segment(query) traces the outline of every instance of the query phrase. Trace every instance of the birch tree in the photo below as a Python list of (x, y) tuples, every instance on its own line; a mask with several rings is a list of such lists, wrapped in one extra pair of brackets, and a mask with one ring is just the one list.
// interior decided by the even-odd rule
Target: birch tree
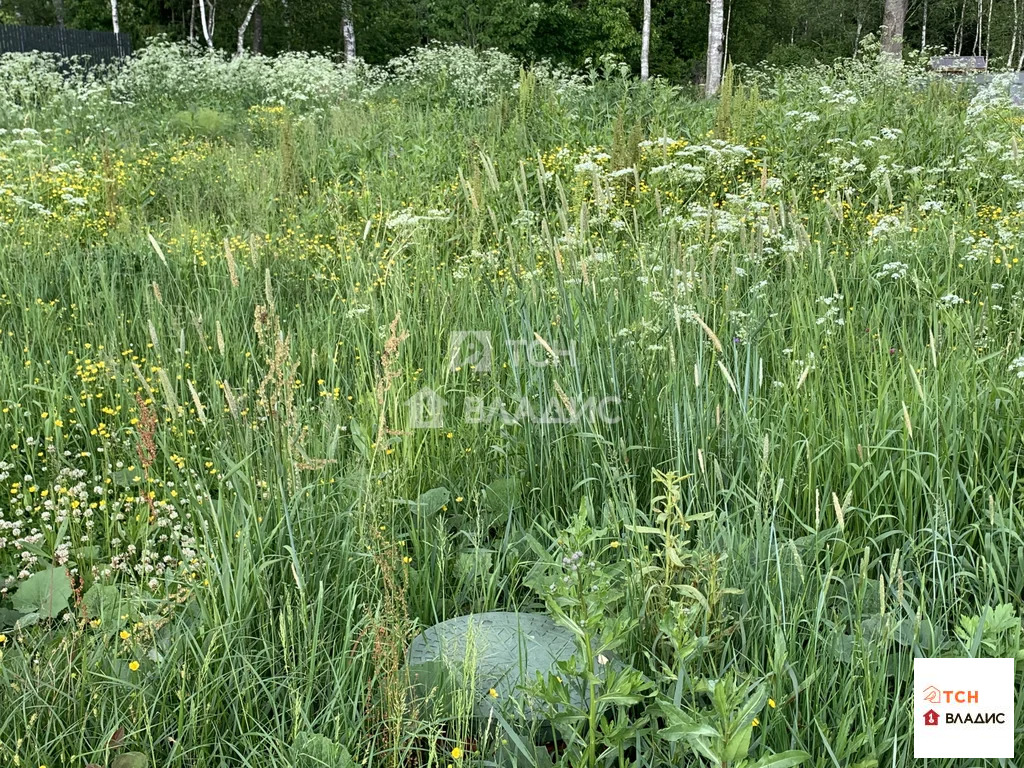
[(724, 36), (724, 0), (710, 0), (710, 6), (705, 91), (707, 98), (716, 95), (721, 85)]
[(237, 55), (241, 56), (244, 51), (244, 39), (246, 30), (252, 20), (254, 14), (259, 4), (260, 0), (252, 0), (244, 19), (238, 30), (237, 41)]
[(650, 43), (651, 21), (651, 0), (643, 0), (643, 16), (641, 42), (640, 75), (641, 80), (645, 81), (649, 79), (649, 65)]
[(120, 34), (118, 5), (118, 0), (110, 0), (113, 32), (116, 34)]
[[(921, 51), (923, 54), (926, 48), (927, 38), (928, 14), (928, 0), (924, 0), (923, 7), (922, 25), (921, 32)], [(1014, 1), (1016, 5), (1017, 0)]]
[(1006, 64), (1007, 68), (1012, 67), (1019, 33), (1019, 0), (1013, 0), (1013, 23), (1011, 37), (1011, 45)]
[(908, 0), (885, 0), (884, 13), (881, 40), (882, 53), (898, 58), (902, 58), (902, 47), (905, 21), (907, 12)]
[[(212, 0), (198, 0), (200, 12), (200, 24), (203, 37), (209, 49), (214, 48), (213, 37), (215, 18), (215, 6)], [(209, 12), (207, 7), (209, 4)], [(116, 3), (116, 0), (111, 1)]]
[(344, 44), (345, 57), (347, 62), (353, 62), (356, 57), (356, 43), (352, 9), (352, 0), (342, 0), (342, 20), (341, 25)]

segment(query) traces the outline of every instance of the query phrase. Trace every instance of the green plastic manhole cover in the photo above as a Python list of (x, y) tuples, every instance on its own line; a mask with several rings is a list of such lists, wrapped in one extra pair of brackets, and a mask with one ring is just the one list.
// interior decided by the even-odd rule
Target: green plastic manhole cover
[[(473, 716), (487, 719), (499, 703), (517, 702), (515, 707), (501, 706), (503, 712), (515, 712), (533, 720), (536, 716), (524, 702), (520, 684), (535, 681), (538, 672), (544, 676), (555, 671), (555, 662), (569, 660), (578, 649), (573, 634), (542, 613), (487, 612), (455, 618), (430, 627), (411, 641), (407, 657), (412, 682), (424, 688), (430, 688), (443, 676), (455, 690), (470, 695)], [(583, 692), (570, 688), (570, 698), (574, 704), (583, 706)]]

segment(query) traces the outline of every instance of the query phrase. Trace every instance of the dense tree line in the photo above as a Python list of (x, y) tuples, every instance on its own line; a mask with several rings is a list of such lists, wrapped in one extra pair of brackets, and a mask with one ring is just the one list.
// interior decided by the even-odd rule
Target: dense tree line
[(715, 67), (707, 67), (707, 52), (720, 22), (722, 56), (733, 62), (792, 62), (825, 61), (854, 53), (862, 36), (905, 18), (902, 42), (905, 50), (936, 46), (962, 54), (988, 55), (996, 64), (1018, 67), (1023, 53), (1024, 0), (709, 0), (543, 0), (0, 0), (0, 21), (97, 29), (118, 25), (138, 43), (158, 33), (224, 49), (244, 48), (268, 54), (291, 49), (330, 51), (359, 56), (372, 63), (382, 63), (416, 45), (433, 40), (500, 49), (526, 59), (546, 58), (574, 65), (606, 53), (618, 54), (640, 71), (646, 16), (649, 26), (649, 73), (677, 81), (702, 81)]

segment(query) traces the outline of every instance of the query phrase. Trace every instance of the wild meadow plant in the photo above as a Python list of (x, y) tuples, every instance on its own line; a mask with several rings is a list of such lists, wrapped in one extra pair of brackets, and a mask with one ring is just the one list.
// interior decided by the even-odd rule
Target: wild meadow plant
[[(0, 760), (17, 765), (444, 765), (463, 764), (843, 766), (910, 765), (912, 660), (915, 656), (1020, 655), (1024, 410), (1024, 184), (1019, 155), (1024, 119), (1002, 99), (927, 79), (914, 61), (896, 69), (868, 54), (837, 66), (731, 73), (719, 102), (696, 102), (665, 82), (639, 84), (606, 62), (581, 75), (451, 47), (416, 51), (383, 69), (311, 55), (232, 59), (158, 42), (116, 69), (58, 73), (54, 61), (34, 55), (0, 57)], [(417, 631), (442, 619), (488, 610), (546, 611), (579, 638), (576, 659), (524, 688), (546, 720), (530, 725), (499, 700), (492, 723), (477, 723), (464, 706), (446, 715), (417, 701), (404, 667), (405, 646)]]

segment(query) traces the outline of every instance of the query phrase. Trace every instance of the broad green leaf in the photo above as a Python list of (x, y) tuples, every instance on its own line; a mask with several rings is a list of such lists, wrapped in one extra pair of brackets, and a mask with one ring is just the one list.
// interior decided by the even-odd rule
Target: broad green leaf
[(14, 628), (19, 619), (21, 619), (23, 615), (21, 612), (9, 610), (10, 609), (0, 608), (0, 630), (9, 629)]
[(749, 751), (753, 728), (754, 727), (749, 721), (746, 725), (742, 725), (734, 732), (725, 746), (722, 753), (722, 759), (730, 765), (734, 762), (746, 757)]
[(109, 585), (94, 584), (83, 596), (83, 603), (87, 616), (91, 619), (100, 619), (100, 628), (107, 629), (116, 626), (119, 622), (121, 614), (121, 597), (119, 589), (115, 586)]
[(667, 702), (660, 702), (656, 708), (668, 724), (659, 730), (659, 736), (667, 741), (677, 741), (683, 739), (689, 740), (697, 737), (720, 738), (719, 732), (707, 723), (697, 721), (687, 713)]
[(811, 759), (810, 755), (805, 752), (797, 750), (793, 750), (763, 757), (751, 766), (751, 768), (790, 768), (801, 764)]
[(15, 623), (15, 630), (22, 630), (34, 625), (40, 621), (41, 617), (38, 612), (31, 612), (20, 617)]
[(307, 766), (329, 766), (333, 768), (355, 768), (355, 764), (346, 748), (342, 745), (325, 736), (304, 730), (297, 736), (293, 747), (295, 754), (297, 768)]
[(441, 510), (441, 508), (447, 504), (450, 498), (450, 493), (448, 489), (444, 487), (439, 487), (427, 491), (420, 495), (412, 504), (420, 514), (427, 515), (432, 515)]
[(62, 568), (50, 568), (32, 575), (19, 586), (12, 599), (12, 605), (16, 610), (26, 613), (37, 613), (43, 618), (55, 618), (68, 608), (68, 602), (73, 592), (70, 579), (66, 570)]
[(520, 494), (520, 484), (517, 478), (500, 478), (488, 484), (484, 489), (483, 504), (484, 508), (491, 512), (507, 514), (511, 508), (517, 505)]

